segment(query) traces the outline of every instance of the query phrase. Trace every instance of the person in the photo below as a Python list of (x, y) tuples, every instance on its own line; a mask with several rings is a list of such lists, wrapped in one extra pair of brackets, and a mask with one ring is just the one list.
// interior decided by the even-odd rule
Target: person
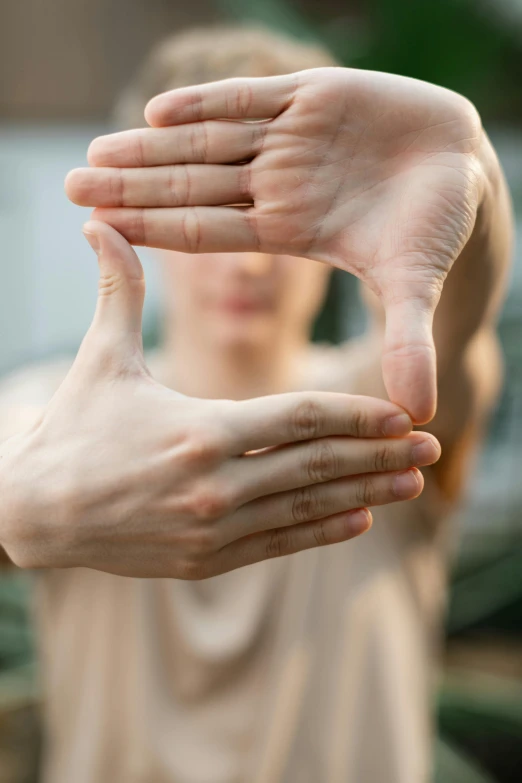
[[(70, 373), (38, 426), (4, 451), (10, 494), (20, 486), (21, 464), (34, 486), (53, 486), (53, 477), (64, 471), (70, 486), (63, 516), (75, 517), (74, 533), (56, 517), (57, 497), (50, 490), (43, 506), (12, 500), (17, 519), (24, 518), (22, 565), (88, 565), (92, 568), (53, 568), (41, 574), (39, 604), (47, 717), (46, 781), (254, 781), (258, 782), (427, 781), (430, 763), (430, 684), (443, 603), (448, 541), (448, 511), (462, 490), (465, 474), (499, 387), (501, 371), (494, 327), (509, 258), (509, 206), (500, 167), (481, 130), (479, 157), (466, 134), (459, 143), (444, 134), (471, 130), (469, 104), (431, 86), (377, 74), (329, 69), (326, 54), (267, 32), (216, 29), (184, 34), (168, 41), (149, 62), (124, 106), (142, 105), (156, 92), (199, 82), (214, 83), (168, 93), (150, 104), (146, 116), (157, 126), (95, 140), (90, 151), (91, 169), (72, 172), (66, 186), (72, 200), (99, 207), (85, 231), (99, 255), (102, 283), (95, 323)], [(388, 392), (419, 421), (430, 419), (435, 400), (430, 321), (437, 299), (441, 294), (433, 325), (438, 368), (438, 410), (428, 428), (443, 444), (442, 458), (424, 474), (424, 492), (415, 500), (374, 509), (376, 524), (355, 543), (343, 542), (339, 526), (330, 538), (315, 528), (315, 543), (340, 542), (253, 564), (254, 539), (276, 520), (292, 518), (263, 554), (283, 554), (311, 519), (335, 519), (347, 508), (348, 487), (359, 483), (354, 508), (393, 499), (389, 470), (437, 462), (438, 442), (418, 432), (382, 441), (382, 419), (401, 411), (382, 400), (381, 349)], [(176, 417), (199, 425), (200, 445), (207, 430), (236, 439), (225, 460), (219, 449), (191, 448), (189, 461), (219, 493), (245, 465), (252, 467), (249, 517), (214, 493), (197, 495), (197, 514), (171, 533), (159, 511), (148, 543), (140, 515), (160, 506), (168, 473), (160, 443), (176, 455), (187, 439), (170, 428)], [(312, 348), (307, 339), (326, 287), (329, 267), (305, 256), (343, 265), (371, 282), (387, 311), (368, 293), (372, 323), (365, 337), (338, 348)], [(288, 407), (277, 408), (278, 422), (264, 437), (263, 396), (302, 389), (370, 395), (343, 426), (346, 398), (320, 397), (333, 416), (324, 428), (299, 428), (306, 444), (288, 447)], [(126, 240), (164, 248), (165, 338), (159, 353), (150, 359), (151, 382), (139, 349), (142, 271)], [(190, 541), (198, 552), (174, 579), (140, 580), (118, 575), (172, 566), (172, 545)], [(240, 546), (244, 558), (216, 565), (216, 537), (225, 548), (249, 529)], [(310, 479), (289, 487), (288, 448)], [(74, 559), (55, 563), (44, 542), (54, 536)], [(312, 471), (305, 454), (311, 434), (321, 439)], [(255, 80), (215, 82), (217, 77), (271, 76)], [(389, 249), (394, 248), (401, 261), (390, 274)], [(417, 472), (405, 471), (416, 480), (405, 496), (419, 495)], [(417, 127), (413, 132), (401, 102), (407, 101)], [(414, 209), (430, 204), (423, 225)], [(131, 439), (128, 422), (144, 439)], [(271, 460), (263, 482), (261, 460)], [(174, 492), (186, 489), (174, 474)], [(411, 230), (404, 245), (401, 221)], [(171, 387), (191, 398), (172, 397)], [(35, 511), (48, 519), (44, 530)], [(467, 115), (459, 125), (452, 112)], [(398, 140), (393, 120), (403, 128)]]

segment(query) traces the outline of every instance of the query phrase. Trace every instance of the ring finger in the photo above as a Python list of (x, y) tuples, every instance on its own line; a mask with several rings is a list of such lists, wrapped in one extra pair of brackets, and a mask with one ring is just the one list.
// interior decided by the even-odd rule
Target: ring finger
[(258, 499), (243, 506), (227, 519), (224, 525), (224, 542), (228, 544), (247, 535), (277, 528), (295, 525), (320, 519), (353, 509), (415, 499), (422, 491), (424, 484), (423, 475), (417, 469), (413, 468), (404, 472), (369, 474), (340, 479)]

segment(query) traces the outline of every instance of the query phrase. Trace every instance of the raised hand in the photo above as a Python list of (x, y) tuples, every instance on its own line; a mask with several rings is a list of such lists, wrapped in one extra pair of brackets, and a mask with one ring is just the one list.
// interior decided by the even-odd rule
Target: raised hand
[(323, 68), (280, 77), (232, 80), (176, 90), (153, 99), (146, 109), (146, 118), (155, 128), (121, 133), (95, 139), (88, 152), (92, 168), (73, 171), (67, 181), (68, 196), (77, 203), (101, 208), (94, 214), (118, 229), (134, 244), (196, 252), (255, 250), (309, 257), (327, 262), (357, 275), (378, 295), (386, 311), (386, 333), (383, 357), (383, 375), (390, 398), (408, 410), (417, 424), (430, 420), (436, 405), (436, 373), (431, 321), (447, 274), (470, 236), (482, 194), (484, 137), (477, 111), (464, 97), (432, 85), (398, 76), (338, 68)]
[(348, 539), (367, 530), (372, 520), (365, 506), (412, 498), (422, 491), (422, 477), (415, 467), (436, 461), (440, 448), (432, 436), (411, 432), (410, 418), (394, 404), (374, 399), (326, 393), (296, 393), (241, 402), (191, 399), (160, 385), (149, 375), (142, 351), (141, 320), (144, 291), (143, 271), (136, 255), (125, 239), (107, 224), (87, 223), (87, 235), (98, 250), (101, 275), (97, 311), (71, 370), (38, 422), (29, 430), (0, 445), (1, 544), (17, 565), (30, 568), (83, 566), (128, 576), (151, 577), (203, 578), (271, 557)]

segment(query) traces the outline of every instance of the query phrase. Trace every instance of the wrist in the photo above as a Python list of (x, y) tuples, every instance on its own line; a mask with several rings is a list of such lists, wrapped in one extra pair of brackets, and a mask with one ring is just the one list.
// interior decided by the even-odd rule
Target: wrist
[(22, 568), (27, 568), (35, 566), (27, 560), (27, 552), (32, 549), (31, 543), (34, 535), (34, 509), (36, 509), (38, 492), (34, 481), (24, 477), (23, 457), (26, 444), (26, 433), (14, 435), (0, 444), (0, 496), (2, 500), (0, 519), (0, 544), (14, 564)]

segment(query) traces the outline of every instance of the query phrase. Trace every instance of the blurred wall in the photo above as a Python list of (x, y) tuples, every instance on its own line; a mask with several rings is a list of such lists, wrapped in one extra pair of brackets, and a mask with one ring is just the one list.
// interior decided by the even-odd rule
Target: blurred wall
[(189, 24), (217, 19), (218, 12), (212, 0), (192, 0), (188, 3), (171, 0), (0, 0), (0, 116), (11, 118), (104, 118), (110, 110), (113, 98), (153, 43), (167, 32)]
[[(38, 126), (14, 124), (0, 126), (0, 216), (0, 263), (2, 271), (2, 284), (0, 291), (0, 374), (28, 361), (47, 357), (57, 353), (74, 354), (92, 318), (96, 300), (98, 269), (95, 255), (81, 234), (82, 224), (89, 218), (90, 210), (77, 207), (66, 199), (63, 189), (63, 179), (71, 168), (84, 165), (86, 149), (92, 138), (107, 130), (107, 126), (91, 123), (75, 126), (60, 124)], [(146, 331), (153, 321), (157, 305), (154, 265), (147, 264), (148, 287), (144, 322)], [(146, 259), (146, 250), (140, 254)]]

